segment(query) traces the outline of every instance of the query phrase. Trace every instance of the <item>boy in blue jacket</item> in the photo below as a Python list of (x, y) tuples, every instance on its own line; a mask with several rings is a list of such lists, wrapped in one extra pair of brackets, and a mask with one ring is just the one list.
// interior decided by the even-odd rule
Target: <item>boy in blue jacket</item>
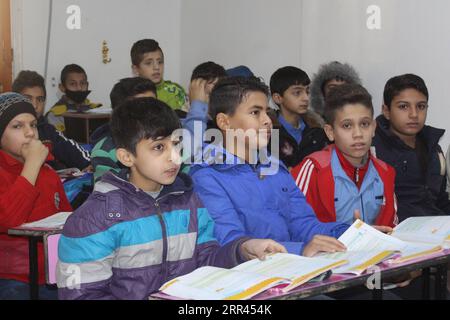
[[(210, 95), (209, 104), (210, 115), (224, 137), (216, 137), (213, 144), (208, 145), (203, 151), (204, 161), (192, 166), (190, 173), (194, 181), (194, 187), (215, 222), (214, 234), (222, 245), (244, 236), (263, 238), (271, 238), (283, 244), (290, 253), (312, 256), (321, 251), (332, 252), (345, 250), (345, 246), (336, 239), (349, 227), (345, 223), (322, 223), (318, 221), (315, 214), (296, 185), (287, 168), (280, 162), (270, 157), (263, 159), (270, 135), (272, 124), (268, 114), (268, 87), (256, 78), (231, 77), (219, 80)], [(257, 161), (261, 159), (269, 161)]]
[(57, 279), (60, 299), (145, 299), (160, 288), (167, 281), (190, 272), (201, 266), (210, 265), (228, 268), (251, 258), (261, 257), (270, 252), (285, 252), (285, 248), (272, 240), (259, 240), (240, 236), (221, 248), (213, 236), (213, 223), (207, 211), (194, 191), (190, 177), (180, 172), (180, 140), (171, 136), (181, 125), (175, 112), (166, 104), (153, 98), (138, 98), (125, 102), (113, 111), (111, 129), (117, 149), (117, 158), (127, 168), (118, 173), (107, 172), (95, 186), (94, 192), (83, 205), (68, 218), (59, 242)]

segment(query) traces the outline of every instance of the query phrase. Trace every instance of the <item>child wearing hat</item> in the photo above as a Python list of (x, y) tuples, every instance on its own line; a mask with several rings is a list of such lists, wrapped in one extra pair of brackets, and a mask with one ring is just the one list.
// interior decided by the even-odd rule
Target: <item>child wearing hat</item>
[[(28, 299), (28, 290), (29, 272), (28, 242), (26, 238), (8, 236), (7, 231), (24, 223), (40, 220), (61, 211), (72, 211), (57, 173), (44, 161), (49, 160), (53, 157), (39, 139), (36, 112), (30, 100), (17, 93), (5, 93), (0, 95), (0, 256), (0, 299)], [(52, 293), (45, 289), (44, 256), (42, 242), (38, 247), (38, 262), (40, 293), (41, 297), (51, 297)], [(52, 294), (56, 298), (56, 291)]]

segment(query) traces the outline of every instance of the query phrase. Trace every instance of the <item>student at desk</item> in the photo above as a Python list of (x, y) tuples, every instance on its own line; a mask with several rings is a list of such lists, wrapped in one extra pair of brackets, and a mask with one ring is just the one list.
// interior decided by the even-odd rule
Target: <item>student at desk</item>
[[(0, 238), (0, 299), (27, 299), (29, 292), (29, 269), (28, 242), (26, 238), (8, 236), (6, 233), (8, 229), (18, 226), (24, 223), (39, 220), (61, 211), (72, 211), (59, 178), (55, 171), (45, 162), (53, 157), (39, 139), (36, 113), (31, 101), (18, 93), (5, 93), (0, 95)], [(41, 298), (56, 299), (56, 291), (50, 291), (45, 288), (44, 259), (43, 248), (41, 243), (38, 249), (38, 261), (40, 292)]]

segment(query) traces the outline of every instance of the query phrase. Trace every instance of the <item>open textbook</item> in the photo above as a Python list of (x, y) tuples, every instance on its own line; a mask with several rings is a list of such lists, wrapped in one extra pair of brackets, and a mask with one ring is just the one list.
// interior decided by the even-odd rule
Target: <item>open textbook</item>
[(22, 224), (22, 225), (13, 229), (40, 230), (55, 230), (62, 229), (68, 217), (72, 212), (60, 212), (40, 220), (29, 223)]
[(171, 296), (183, 299), (208, 300), (233, 300), (248, 299), (268, 289), (282, 284), (286, 284), (280, 291), (286, 292), (332, 269), (347, 263), (345, 260), (335, 260), (319, 258), (309, 258), (291, 254), (283, 253), (277, 253), (266, 257), (263, 261), (256, 259), (248, 261), (231, 269), (227, 269), (207, 266), (199, 268), (186, 275), (178, 277), (164, 284), (160, 289), (161, 292)]
[[(422, 233), (417, 224), (423, 224), (425, 220), (418, 222), (414, 222), (408, 219), (403, 222), (396, 227), (392, 235), (385, 234), (366, 224), (360, 220), (356, 220), (353, 224), (339, 239), (347, 248), (347, 252), (338, 253), (322, 254), (318, 255), (323, 258), (349, 260), (348, 264), (333, 270), (334, 273), (340, 273), (361, 274), (370, 267), (388, 259), (391, 264), (400, 263), (415, 259), (441, 251), (444, 237), (439, 241), (432, 242), (414, 241), (421, 237)], [(396, 236), (401, 235), (409, 234), (409, 240), (405, 241)], [(427, 221), (438, 217), (425, 217)], [(424, 228), (423, 232), (429, 229)], [(403, 230), (400, 234), (399, 230)]]

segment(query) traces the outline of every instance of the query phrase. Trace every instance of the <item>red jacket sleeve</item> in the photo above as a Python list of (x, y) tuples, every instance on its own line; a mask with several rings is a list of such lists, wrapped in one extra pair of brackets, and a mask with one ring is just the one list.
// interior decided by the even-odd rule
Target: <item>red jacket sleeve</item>
[(0, 177), (0, 230), (7, 229), (18, 226), (26, 222), (32, 211), (35, 202), (39, 195), (38, 190), (25, 178), (19, 175), (12, 185), (8, 185), (6, 181)]

